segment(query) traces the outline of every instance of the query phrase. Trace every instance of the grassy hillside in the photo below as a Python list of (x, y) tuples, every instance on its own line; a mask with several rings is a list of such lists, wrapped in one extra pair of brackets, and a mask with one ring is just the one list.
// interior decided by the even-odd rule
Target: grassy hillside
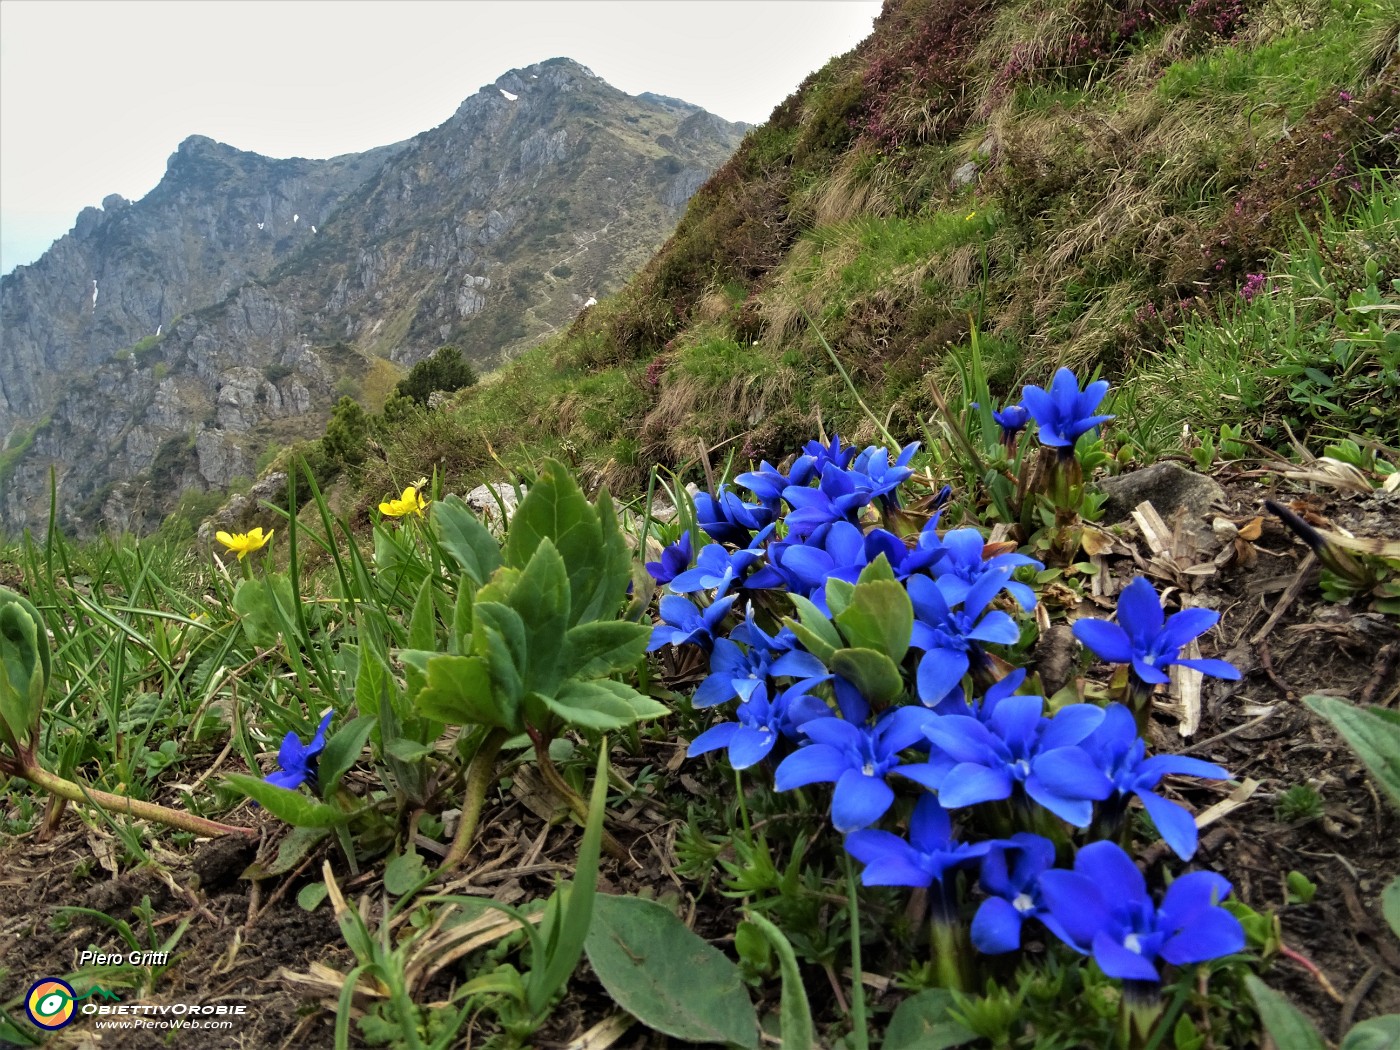
[(694, 470), (699, 456), (757, 458), (796, 448), (821, 423), (862, 439), (876, 436), (820, 343), (823, 337), (896, 436), (914, 436), (935, 407), (930, 388), (947, 389), (975, 325), (996, 394), (1047, 377), (1056, 364), (1102, 370), (1134, 404), (1132, 441), (1147, 456), (1173, 450), (1183, 430), (1238, 422), (1264, 441), (1284, 439), (1283, 425), (1325, 436), (1354, 431), (1395, 443), (1400, 198), (1396, 190), (1400, 4), (1349, 0), (1035, 3), (890, 0), (867, 41), (807, 79), (693, 200), (675, 235), (624, 291), (584, 313), (571, 328), (442, 411), (397, 425), (387, 435), (388, 468), (376, 460), (364, 483), (370, 492), (436, 464), (452, 477), (488, 467), (492, 451), (510, 465), (558, 452), (616, 487), (638, 482), (653, 462)]

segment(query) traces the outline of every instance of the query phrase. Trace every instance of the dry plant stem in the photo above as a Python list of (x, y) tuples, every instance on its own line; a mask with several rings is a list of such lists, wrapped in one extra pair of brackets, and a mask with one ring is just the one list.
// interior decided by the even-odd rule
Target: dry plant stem
[(456, 834), (439, 873), (444, 876), (453, 872), (463, 864), (471, 845), (487, 793), (496, 779), (497, 761), (500, 749), (509, 736), (506, 730), (493, 727), (484, 739), (473, 757), (468, 772), (464, 800)]
[(173, 809), (78, 785), (48, 772), (36, 764), (27, 764), (16, 770), (17, 774), (54, 795), (75, 803), (91, 802), (105, 810), (148, 820), (203, 836), (241, 835), (247, 837), (256, 837), (261, 833), (256, 829), (240, 827), (215, 822)]
[[(548, 755), (548, 746), (541, 737), (531, 730), (530, 735), (535, 745), (538, 769), (546, 783), (569, 808), (581, 825), (586, 825), (588, 817), (588, 804), (563, 778)], [(628, 860), (628, 853), (611, 833), (605, 827), (603, 831), (602, 847), (611, 856), (622, 861)]]

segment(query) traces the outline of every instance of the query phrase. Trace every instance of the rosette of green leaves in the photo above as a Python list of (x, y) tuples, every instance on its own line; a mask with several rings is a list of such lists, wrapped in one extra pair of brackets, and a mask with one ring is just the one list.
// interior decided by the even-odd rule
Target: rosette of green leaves
[(832, 615), (829, 619), (809, 599), (790, 594), (799, 617), (783, 620), (804, 646), (833, 672), (853, 684), (876, 710), (898, 702), (907, 691), (900, 668), (909, 650), (914, 619), (913, 606), (904, 586), (898, 581), (883, 554), (863, 570), (855, 584), (833, 578), (827, 579), (825, 596)]
[(0, 587), (0, 739), (21, 762), (30, 759), (37, 744), (44, 696), (51, 670), (51, 658), (46, 630), (38, 610), (24, 597), (4, 587)]
[[(650, 635), (649, 627), (619, 619), (630, 577), (631, 554), (606, 489), (592, 505), (565, 467), (551, 459), (518, 508), (507, 534), (500, 563), (467, 602), (458, 598), (451, 653), (404, 649), (399, 655), (409, 669), (410, 690), (419, 713), (447, 724), (491, 726), (516, 734), (530, 728), (549, 739), (565, 724), (604, 731), (668, 713), (666, 707), (610, 676), (632, 667), (643, 657)], [(481, 537), (462, 516), (449, 512), (442, 524), (462, 553), (459, 561), (468, 580), (482, 568)]]

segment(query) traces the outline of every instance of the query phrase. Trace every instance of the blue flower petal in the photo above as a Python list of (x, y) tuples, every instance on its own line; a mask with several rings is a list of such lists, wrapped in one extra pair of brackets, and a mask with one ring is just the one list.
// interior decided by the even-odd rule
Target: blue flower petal
[(1137, 901), (1146, 898), (1146, 886), (1144, 877), (1125, 852), (1113, 842), (1099, 841), (1087, 845), (1080, 849), (1075, 860), (1075, 872), (1091, 880), (1103, 893), (1107, 899), (1121, 902), (1128, 900)]
[(1241, 673), (1235, 666), (1226, 661), (1216, 659), (1203, 658), (1199, 659), (1177, 659), (1175, 663), (1195, 669), (1203, 674), (1222, 679), (1234, 681), (1241, 679)]
[(1188, 811), (1179, 805), (1149, 791), (1139, 791), (1138, 795), (1162, 838), (1181, 860), (1189, 860), (1197, 849), (1198, 833), (1194, 819)]
[(694, 757), (729, 745), (734, 736), (742, 727), (736, 722), (725, 722), (714, 726), (698, 735), (690, 744), (686, 753), (687, 757)]
[(919, 699), (926, 704), (936, 704), (942, 700), (960, 683), (970, 666), (970, 659), (964, 650), (937, 648), (928, 650), (919, 662), (917, 674), (917, 690)]
[(1142, 955), (1130, 950), (1101, 929), (1094, 937), (1092, 943), (1093, 958), (1107, 976), (1124, 980), (1157, 981), (1160, 976), (1154, 964)]
[(938, 793), (939, 802), (947, 809), (955, 809), (1010, 797), (1013, 786), (1013, 781), (1005, 766), (994, 768), (964, 763), (955, 767), (944, 777)]
[(766, 726), (760, 727), (740, 726), (730, 745), (729, 756), (730, 765), (736, 770), (748, 768), (767, 757), (778, 738), (778, 734)]
[(1174, 965), (1183, 965), (1210, 960), (1243, 951), (1246, 943), (1245, 933), (1239, 921), (1224, 908), (1213, 908), (1197, 915), (1191, 925), (1165, 941), (1160, 950), (1161, 958)]
[(1000, 897), (991, 897), (983, 902), (974, 917), (971, 927), (972, 942), (977, 949), (986, 954), (1001, 954), (1017, 950), (1020, 946), (1023, 916), (1010, 902)]
[(1039, 887), (1048, 908), (1064, 935), (1060, 938), (1080, 952), (1088, 953), (1095, 933), (1111, 921), (1111, 909), (1098, 885), (1084, 874), (1058, 869), (1053, 869), (1041, 874)]
[(1125, 631), (1117, 625), (1099, 619), (1082, 619), (1075, 622), (1072, 628), (1073, 636), (1100, 659), (1110, 663), (1128, 663), (1132, 658), (1132, 645)]
[(848, 768), (837, 781), (833, 796), (831, 813), (833, 825), (838, 831), (849, 832), (864, 828), (876, 822), (887, 812), (894, 801), (894, 792), (882, 778), (865, 775), (861, 770)]
[[(850, 760), (837, 749), (824, 744), (810, 744), (796, 751), (783, 760), (775, 772), (775, 788), (782, 791), (815, 783), (837, 781), (844, 772), (851, 769)], [(828, 720), (816, 720), (803, 727), (810, 731), (811, 727), (821, 724)]]

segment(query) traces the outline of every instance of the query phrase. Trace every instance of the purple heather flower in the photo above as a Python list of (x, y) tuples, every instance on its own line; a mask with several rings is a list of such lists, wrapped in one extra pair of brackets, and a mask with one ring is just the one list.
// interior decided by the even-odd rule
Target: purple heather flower
[(668, 644), (677, 646), (689, 643), (697, 644), (708, 651), (713, 649), (720, 627), (738, 596), (734, 595), (719, 598), (701, 611), (688, 599), (679, 595), (667, 595), (662, 598), (659, 605), (660, 622), (654, 627), (647, 651), (654, 651)]
[(1078, 953), (1092, 956), (1106, 975), (1124, 980), (1158, 982), (1157, 960), (1178, 966), (1210, 960), (1241, 951), (1245, 945), (1245, 934), (1238, 920), (1218, 904), (1231, 892), (1230, 882), (1214, 872), (1193, 872), (1179, 877), (1167, 888), (1160, 907), (1155, 906), (1143, 877), (1126, 853), (1112, 841), (1098, 841), (1082, 847), (1076, 857), (1073, 871), (1051, 870), (1040, 876), (1039, 887), (1055, 925), (1051, 928)]
[(1113, 417), (1113, 415), (1093, 415), (1109, 389), (1109, 382), (1101, 380), (1091, 383), (1081, 392), (1078, 379), (1069, 369), (1061, 368), (1056, 372), (1049, 391), (1038, 386), (1028, 385), (1023, 390), (1023, 404), (1038, 424), (1038, 437), (1041, 444), (1060, 448), (1065, 455), (1070, 452), (1079, 436)]
[(1241, 672), (1226, 661), (1215, 659), (1181, 659), (1180, 649), (1214, 626), (1219, 619), (1218, 612), (1201, 608), (1186, 609), (1165, 619), (1158, 593), (1146, 577), (1134, 577), (1121, 594), (1117, 606), (1118, 625), (1095, 619), (1081, 619), (1073, 625), (1073, 635), (1105, 662), (1130, 664), (1136, 677), (1144, 683), (1161, 684), (1168, 682), (1167, 667), (1179, 664), (1222, 679), (1238, 680)]
[(783, 760), (775, 774), (775, 787), (781, 791), (821, 782), (835, 782), (831, 813), (833, 824), (839, 831), (848, 832), (863, 828), (880, 819), (894, 802), (894, 793), (884, 779), (892, 771), (916, 778), (928, 768), (922, 765), (900, 765), (898, 753), (924, 740), (924, 727), (934, 715), (918, 707), (899, 707), (883, 713), (872, 727), (859, 726), (832, 715), (805, 723), (802, 728), (810, 742)]
[(964, 714), (938, 717), (924, 729), (937, 750), (930, 760), (937, 773), (929, 785), (937, 789), (942, 806), (953, 809), (1010, 798), (1018, 783), (1031, 799), (1076, 827), (1087, 827), (1093, 816), (1092, 802), (1109, 797), (1113, 784), (1082, 748), (1076, 746), (1097, 727), (1104, 717), (1103, 709), (1091, 704), (1071, 704), (1059, 710), (1053, 718), (1043, 717), (1043, 697), (1018, 695), (1001, 698), (985, 722)]
[(738, 721), (722, 723), (703, 732), (692, 741), (687, 751), (687, 757), (693, 757), (722, 747), (727, 748), (730, 765), (736, 770), (747, 768), (767, 757), (780, 737), (796, 738), (801, 727), (813, 719), (828, 717), (829, 711), (824, 702), (806, 692), (824, 679), (809, 679), (788, 688), (770, 702), (767, 684), (759, 683), (746, 701), (739, 704), (736, 713)]
[(960, 610), (953, 610), (934, 580), (925, 576), (911, 576), (906, 585), (916, 616), (910, 644), (924, 651), (917, 670), (917, 694), (924, 705), (934, 706), (947, 697), (971, 668), (984, 664), (986, 659), (979, 642), (1014, 644), (1021, 634), (1014, 621), (1005, 613), (998, 610), (982, 613), (1005, 584), (1011, 570), (1004, 566), (983, 574), (966, 592)]
[(972, 941), (978, 950), (987, 954), (1001, 954), (1020, 948), (1022, 925), (1027, 918), (1037, 917), (1043, 920), (1050, 919), (1037, 883), (1041, 874), (1054, 866), (1056, 848), (1047, 838), (1027, 832), (1020, 832), (1005, 840), (992, 842), (981, 864), (980, 885), (989, 896), (979, 907), (971, 926)]
[(1180, 858), (1189, 860), (1197, 848), (1197, 827), (1191, 814), (1183, 807), (1157, 794), (1153, 790), (1165, 775), (1176, 774), (1212, 779), (1229, 779), (1229, 773), (1218, 765), (1187, 756), (1168, 754), (1146, 757), (1144, 740), (1139, 736), (1133, 714), (1121, 704), (1113, 703), (1106, 707), (1104, 721), (1081, 745), (1114, 785), (1115, 798), (1126, 804), (1128, 797), (1135, 795), (1140, 799), (1163, 839)]
[(644, 567), (658, 584), (669, 584), (675, 577), (690, 567), (693, 556), (689, 530), (685, 530), (677, 542), (664, 548), (659, 561), (647, 562)]
[(327, 730), (334, 712), (329, 710), (324, 713), (312, 740), (304, 746), (295, 732), (289, 731), (282, 742), (278, 755), (280, 769), (263, 778), (270, 784), (292, 790), (306, 782), (316, 783), (318, 758), (325, 747)]
[(941, 900), (944, 880), (949, 873), (972, 864), (988, 852), (990, 843), (967, 844), (953, 840), (951, 818), (933, 795), (925, 793), (916, 804), (911, 818), (909, 842), (889, 832), (877, 830), (859, 830), (847, 836), (844, 845), (849, 854), (866, 865), (861, 878), (864, 885), (932, 887), (935, 883)]

